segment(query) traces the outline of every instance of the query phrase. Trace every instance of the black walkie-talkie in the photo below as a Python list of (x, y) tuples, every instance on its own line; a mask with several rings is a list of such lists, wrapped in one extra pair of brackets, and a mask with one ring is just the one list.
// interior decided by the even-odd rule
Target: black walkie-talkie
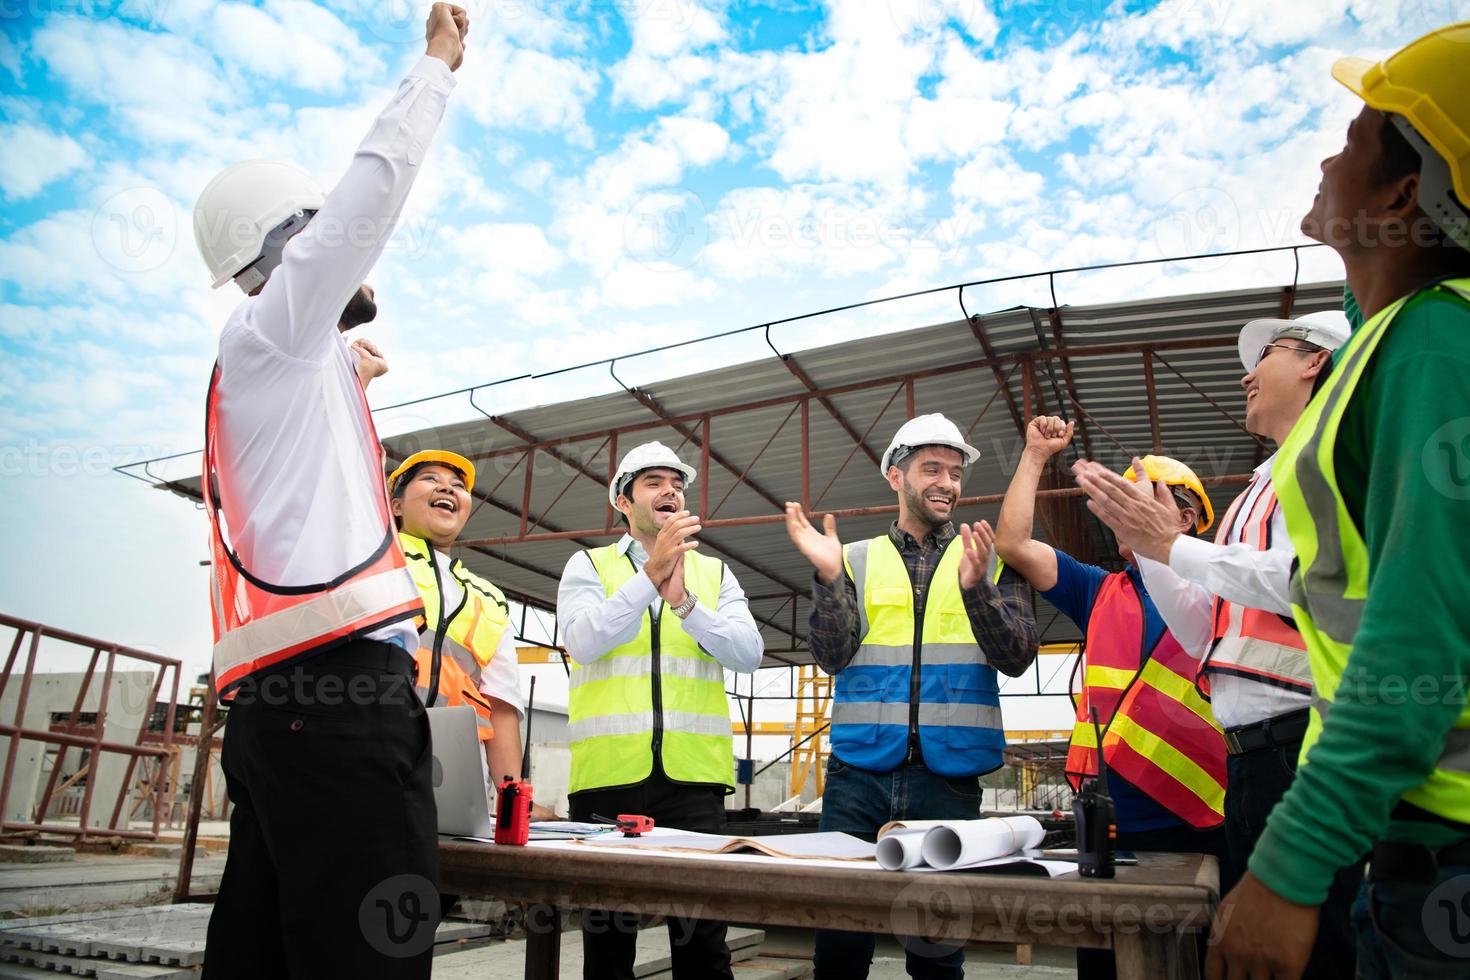
[(1095, 706), (1090, 709), (1095, 734), (1098, 771), (1096, 776), (1083, 782), (1073, 804), (1074, 817), (1077, 839), (1078, 871), (1081, 876), (1099, 878), (1114, 878), (1114, 845), (1116, 834), (1115, 806), (1107, 791), (1107, 772), (1103, 754), (1103, 743)]

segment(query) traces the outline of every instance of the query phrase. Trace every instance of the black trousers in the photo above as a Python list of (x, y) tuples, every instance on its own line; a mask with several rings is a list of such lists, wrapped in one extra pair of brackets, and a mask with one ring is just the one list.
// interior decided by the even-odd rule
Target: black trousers
[[(1221, 896), (1229, 893), (1246, 871), (1248, 859), (1264, 830), (1270, 812), (1292, 783), (1301, 746), (1300, 740), (1228, 757), (1228, 778), (1225, 806), (1227, 852), (1221, 866)], [(1303, 975), (1306, 980), (1334, 980), (1355, 975), (1357, 935), (1350, 924), (1350, 911), (1363, 880), (1363, 861), (1337, 871), (1319, 914), (1319, 926), (1312, 953)]]
[[(1218, 827), (1207, 830), (1196, 830), (1186, 824), (1154, 830), (1126, 832), (1120, 830), (1116, 839), (1116, 849), (1136, 852), (1199, 853), (1212, 855), (1223, 861), (1225, 841), (1223, 828)], [(1079, 980), (1116, 980), (1116, 965), (1113, 950), (1077, 948), (1077, 973)], [(1207, 952), (1208, 929), (1197, 935), (1198, 961), (1203, 972)]]
[[(656, 826), (703, 832), (723, 832), (725, 787), (674, 783), (668, 779), (656, 760), (653, 773), (642, 783), (630, 787), (582, 791), (569, 797), (570, 819), (587, 822), (595, 815), (614, 818), (621, 813), (640, 814), (652, 817)], [(585, 909), (582, 913), (585, 980), (632, 980), (640, 915), (636, 910)], [(725, 923), (698, 917), (698, 909), (689, 909), (689, 916), (667, 918), (674, 977), (678, 980), (706, 980), (732, 977)]]
[(395, 645), (361, 639), (247, 681), (230, 707), (221, 760), (233, 809), (228, 860), (208, 929), (204, 976), (208, 980), (342, 977), (426, 980), (430, 975), (434, 934), (439, 920), (438, 847), (428, 720), (413, 688), (410, 656)]

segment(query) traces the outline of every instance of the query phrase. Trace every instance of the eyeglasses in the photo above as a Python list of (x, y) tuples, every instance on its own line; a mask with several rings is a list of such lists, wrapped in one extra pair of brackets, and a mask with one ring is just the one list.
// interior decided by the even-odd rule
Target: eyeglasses
[(1268, 343), (1262, 347), (1258, 355), (1257, 361), (1257, 365), (1266, 358), (1268, 351), (1272, 349), (1285, 349), (1295, 351), (1301, 353), (1308, 353), (1308, 350), (1300, 347), (1277, 343)]

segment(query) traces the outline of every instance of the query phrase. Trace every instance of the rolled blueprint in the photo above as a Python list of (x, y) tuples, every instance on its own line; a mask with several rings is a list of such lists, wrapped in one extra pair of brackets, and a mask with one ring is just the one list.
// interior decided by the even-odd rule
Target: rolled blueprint
[(907, 870), (923, 864), (922, 849), (923, 841), (929, 831), (924, 829), (910, 829), (891, 832), (877, 841), (876, 858), (881, 868), (888, 870)]
[(930, 829), (924, 836), (921, 845), (922, 861), (935, 869), (948, 870), (1002, 857), (1039, 846), (1046, 833), (1036, 818), (1026, 816), (997, 817), (968, 821), (957, 821)]

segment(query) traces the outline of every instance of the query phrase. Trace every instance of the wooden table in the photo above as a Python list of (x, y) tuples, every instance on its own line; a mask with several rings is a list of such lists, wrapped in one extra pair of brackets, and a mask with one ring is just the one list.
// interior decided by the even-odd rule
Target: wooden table
[(1070, 875), (1058, 879), (957, 873), (902, 873), (868, 869), (737, 863), (696, 856), (626, 855), (591, 846), (556, 849), (445, 841), (440, 848), (443, 891), (464, 896), (527, 903), (527, 980), (549, 980), (558, 976), (562, 923), (566, 910), (587, 907), (652, 914), (720, 919), (730, 922), (855, 930), (949, 941), (984, 941), (1114, 949), (1121, 980), (1200, 976), (1194, 934), (1207, 929), (1219, 894), (1216, 859), (1202, 855), (1140, 853), (1138, 866), (1119, 868), (1115, 880), (1093, 880)]

